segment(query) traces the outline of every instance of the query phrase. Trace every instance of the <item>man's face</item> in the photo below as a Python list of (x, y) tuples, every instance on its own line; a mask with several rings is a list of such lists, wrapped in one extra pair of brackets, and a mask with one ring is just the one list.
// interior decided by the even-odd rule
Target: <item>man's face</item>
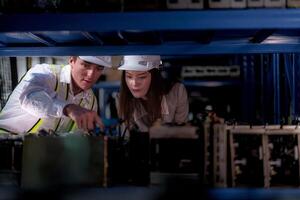
[(71, 57), (69, 61), (69, 62), (71, 66), (71, 73), (73, 84), (73, 92), (76, 93), (81, 90), (87, 90), (91, 88), (97, 81), (101, 75), (104, 68), (104, 67), (91, 63), (84, 61), (77, 57)]

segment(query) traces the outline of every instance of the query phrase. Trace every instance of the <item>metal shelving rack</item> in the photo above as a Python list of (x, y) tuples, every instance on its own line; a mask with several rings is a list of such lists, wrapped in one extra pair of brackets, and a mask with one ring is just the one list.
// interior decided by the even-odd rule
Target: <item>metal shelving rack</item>
[[(51, 13), (29, 14), (0, 14), (0, 56), (56, 56), (79, 55), (102, 55), (159, 54), (166, 57), (209, 55), (224, 54), (239, 54), (243, 55), (272, 54), (274, 62), (270, 64), (274, 69), (271, 77), (267, 77), (267, 84), (272, 84), (274, 92), (274, 98), (270, 100), (274, 102), (274, 123), (280, 123), (280, 91), (278, 79), (279, 59), (280, 54), (296, 54), (300, 52), (300, 42), (299, 38), (300, 32), (300, 9), (250, 9), (236, 10), (227, 10), (170, 11), (90, 13)], [(297, 103), (297, 92), (300, 88), (295, 81), (298, 71), (292, 72), (295, 62), (294, 58), (287, 67), (287, 73), (290, 78), (288, 82), (292, 101), (292, 114), (295, 119), (300, 112), (300, 108)], [(249, 105), (254, 98), (247, 98), (250, 94), (255, 95), (253, 89), (253, 83), (254, 71), (248, 66), (252, 61), (243, 67), (247, 76), (244, 81), (245, 91), (252, 91), (253, 93), (244, 93), (245, 104)], [(247, 105), (247, 113), (252, 113), (253, 107)]]
[(106, 54), (110, 55), (139, 54), (182, 55), (217, 54), (242, 54), (265, 53), (293, 53), (300, 52), (299, 41), (300, 9), (247, 9), (243, 10), (210, 10), (188, 11), (165, 11), (143, 12), (91, 13), (71, 13), (67, 14), (59, 13), (27, 14), (0, 14), (0, 56), (68, 55), (83, 54), (87, 55)]

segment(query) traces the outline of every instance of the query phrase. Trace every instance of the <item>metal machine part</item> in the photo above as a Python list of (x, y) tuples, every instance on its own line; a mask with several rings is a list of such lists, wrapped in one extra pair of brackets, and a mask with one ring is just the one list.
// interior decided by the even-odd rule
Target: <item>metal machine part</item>
[(240, 134), (234, 134), (232, 137), (233, 141), (234, 142), (230, 143), (232, 152), (231, 153), (232, 159), (231, 157), (232, 163), (231, 162), (232, 171), (232, 185), (237, 187), (241, 186), (260, 187), (264, 186), (263, 162), (262, 153), (262, 135)]
[[(275, 187), (279, 186), (290, 187), (298, 187), (300, 183), (299, 178), (299, 144), (300, 130), (298, 126), (282, 126), (278, 125), (260, 126), (239, 126), (215, 125), (218, 126), (222, 126), (224, 128), (214, 129), (214, 139), (219, 142), (214, 143), (214, 149), (220, 149), (217, 151), (213, 151), (213, 164), (214, 168), (213, 175), (215, 181), (213, 186), (254, 187)], [(225, 138), (225, 142), (218, 137), (216, 137), (219, 135), (227, 136), (227, 141)], [(224, 144), (227, 144), (227, 151), (224, 147)], [(223, 155), (226, 155), (223, 150), (228, 154), (227, 158)], [(224, 180), (226, 180), (225, 183), (221, 181), (220, 177)]]
[(268, 140), (269, 157), (270, 177), (270, 185), (273, 186), (299, 186), (299, 167), (298, 140), (297, 135), (269, 135)]
[(85, 186), (107, 186), (108, 182), (108, 138), (104, 136), (94, 137), (79, 135), (70, 135), (63, 137), (42, 136), (30, 135), (25, 137), (24, 141), (23, 156), (22, 179), (22, 188), (26, 190), (47, 190), (53, 188), (58, 188), (62, 186), (68, 187)]
[(172, 177), (172, 175), (183, 175), (190, 176), (191, 174), (195, 175), (198, 179), (203, 177), (203, 161), (204, 159), (202, 155), (204, 150), (203, 145), (203, 134), (199, 133), (198, 127), (192, 126), (180, 126), (162, 125), (160, 126), (154, 126), (150, 128), (150, 157), (151, 171), (157, 175), (161, 174), (163, 180), (165, 176), (166, 177)]
[(0, 186), (5, 185), (16, 186), (20, 185), (21, 174), (22, 162), (23, 137), (19, 135), (9, 134), (3, 133), (5, 134), (0, 134), (0, 156), (1, 160), (0, 165)]

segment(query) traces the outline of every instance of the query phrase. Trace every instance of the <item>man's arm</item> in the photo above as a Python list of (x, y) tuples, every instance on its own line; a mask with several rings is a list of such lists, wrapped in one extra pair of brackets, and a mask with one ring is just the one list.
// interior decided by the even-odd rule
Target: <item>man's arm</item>
[(22, 109), (34, 116), (41, 118), (54, 117), (63, 117), (63, 109), (67, 103), (66, 101), (57, 98), (57, 94), (55, 90), (56, 81), (56, 77), (52, 73), (48, 67), (47, 69), (47, 65), (38, 65), (33, 68), (29, 70), (23, 79), (19, 84), (16, 89), (20, 94), (19, 102)]
[(64, 115), (68, 116), (69, 117), (73, 120), (74, 120), (78, 127), (78, 128), (86, 131), (93, 130), (97, 124), (103, 131), (104, 127), (104, 126), (99, 116), (96, 111), (89, 110), (74, 104), (69, 104), (65, 106), (63, 110)]

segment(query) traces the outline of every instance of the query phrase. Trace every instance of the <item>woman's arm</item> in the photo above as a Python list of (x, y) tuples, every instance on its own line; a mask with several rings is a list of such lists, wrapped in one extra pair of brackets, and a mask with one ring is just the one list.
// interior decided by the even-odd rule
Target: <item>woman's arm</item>
[(180, 124), (183, 123), (187, 122), (188, 120), (189, 106), (188, 97), (186, 89), (184, 85), (180, 83), (178, 83), (174, 86), (175, 88), (176, 86), (177, 102), (174, 119), (176, 123)]

